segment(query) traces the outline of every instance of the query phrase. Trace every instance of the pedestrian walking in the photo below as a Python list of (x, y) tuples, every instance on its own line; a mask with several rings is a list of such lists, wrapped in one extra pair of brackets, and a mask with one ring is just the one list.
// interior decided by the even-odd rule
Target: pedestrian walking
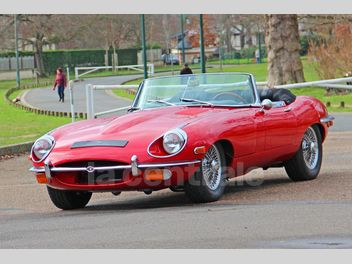
[(181, 68), (180, 75), (190, 74), (194, 74), (193, 73), (191, 69), (188, 64), (189, 63), (185, 63), (184, 66), (184, 67), (182, 70)]
[(53, 90), (55, 91), (56, 87), (58, 89), (59, 101), (60, 102), (64, 102), (64, 90), (67, 86), (67, 79), (65, 74), (64, 73), (62, 68), (58, 68), (56, 71), (55, 83), (54, 84)]

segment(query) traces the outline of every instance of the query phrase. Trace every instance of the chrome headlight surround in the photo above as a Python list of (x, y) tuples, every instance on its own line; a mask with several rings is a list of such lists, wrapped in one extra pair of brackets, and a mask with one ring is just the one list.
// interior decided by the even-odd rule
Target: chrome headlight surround
[(186, 144), (187, 138), (187, 134), (182, 130), (178, 128), (166, 132), (163, 136), (163, 147), (166, 153), (170, 154), (171, 155), (175, 155), (182, 151), (184, 147)]
[(55, 145), (55, 140), (52, 136), (47, 134), (48, 135), (45, 135), (36, 140), (32, 147), (31, 151), (31, 155), (32, 161), (37, 163), (41, 162), (48, 156)]
[[(182, 151), (185, 147), (187, 142), (187, 136), (186, 132), (179, 128), (175, 128), (175, 129), (170, 130), (158, 137), (150, 143), (147, 149), (148, 154), (153, 157), (156, 158), (167, 158), (172, 157), (176, 155)], [(179, 143), (183, 146), (181, 146), (174, 150), (169, 152), (165, 149), (168, 146), (164, 146), (164, 139), (167, 139), (168, 135), (169, 135), (173, 134), (174, 132), (179, 139)], [(153, 153), (153, 151), (151, 151), (151, 147), (155, 144), (159, 144), (160, 142), (162, 149), (162, 151), (166, 153)]]

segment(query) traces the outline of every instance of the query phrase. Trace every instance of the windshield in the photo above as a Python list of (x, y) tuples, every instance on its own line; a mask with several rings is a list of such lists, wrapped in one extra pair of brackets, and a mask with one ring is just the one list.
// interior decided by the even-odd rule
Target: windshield
[(250, 74), (228, 74), (206, 74), (184, 75), (153, 78), (145, 80), (141, 87), (134, 104), (134, 108), (143, 109), (161, 107), (167, 107), (177, 105), (199, 105), (222, 106), (243, 106), (255, 104), (256, 100)]

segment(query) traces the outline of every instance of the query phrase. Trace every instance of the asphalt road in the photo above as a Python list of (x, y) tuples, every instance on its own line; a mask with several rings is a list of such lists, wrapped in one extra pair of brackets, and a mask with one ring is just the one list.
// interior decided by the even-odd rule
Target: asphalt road
[(174, 193), (168, 190), (159, 191), (148, 196), (135, 192), (126, 192), (116, 197), (108, 193), (94, 195), (87, 208), (74, 211), (62, 211), (55, 208), (50, 202), (44, 186), (36, 184), (34, 177), (28, 170), (30, 164), (25, 155), (0, 162), (0, 248), (352, 248), (352, 191), (351, 162), (352, 130), (343, 132), (331, 132), (324, 146), (324, 154), (322, 170), (318, 178), (313, 181), (296, 183), (289, 180), (283, 169), (279, 168), (266, 171), (258, 170), (230, 182), (223, 199), (214, 203), (197, 205), (189, 202), (183, 193)]

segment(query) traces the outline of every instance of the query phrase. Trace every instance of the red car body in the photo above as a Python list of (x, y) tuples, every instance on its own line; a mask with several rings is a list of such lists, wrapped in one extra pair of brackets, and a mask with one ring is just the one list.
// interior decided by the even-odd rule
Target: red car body
[[(159, 164), (157, 168), (168, 167), (163, 164), (202, 160), (204, 154), (194, 154), (194, 148), (204, 145), (206, 149), (215, 142), (220, 141), (227, 142), (235, 150), (231, 159), (231, 165), (236, 173), (232, 176), (240, 176), (255, 168), (272, 166), (292, 157), (299, 147), (305, 130), (313, 124), (319, 125), (324, 140), (328, 132), (328, 124), (321, 122), (322, 118), (327, 117), (327, 110), (320, 101), (311, 97), (299, 96), (293, 103), (283, 108), (273, 108), (264, 112), (259, 108), (221, 108), (204, 106), (200, 107), (179, 106), (147, 110), (134, 112), (117, 118), (105, 118), (78, 122), (64, 126), (50, 133), (56, 139), (56, 144), (49, 156), (50, 166), (57, 167), (63, 166), (68, 163), (84, 161), (111, 161), (120, 164), (130, 164), (132, 155), (138, 156), (138, 164)], [(77, 172), (55, 172), (46, 184), (55, 188), (70, 190), (106, 191), (119, 190), (137, 190), (150, 189), (151, 186), (144, 181), (142, 172), (137, 178), (131, 175), (124, 180), (112, 183), (90, 184), (82, 184), (77, 181)], [(147, 150), (150, 143), (172, 128), (182, 126), (187, 133), (188, 139), (185, 149), (177, 155), (169, 158), (155, 158), (149, 155)], [(76, 141), (93, 140), (127, 140), (128, 144), (124, 147), (95, 147), (71, 149), (71, 145)], [(179, 173), (175, 172), (170, 179), (153, 185), (152, 189), (158, 189), (181, 183)], [(184, 173), (182, 180), (186, 181), (199, 167), (198, 163), (190, 165), (177, 166), (177, 171), (181, 168)], [(39, 163), (33, 162), (34, 167), (39, 173), (43, 173), (44, 162)]]

